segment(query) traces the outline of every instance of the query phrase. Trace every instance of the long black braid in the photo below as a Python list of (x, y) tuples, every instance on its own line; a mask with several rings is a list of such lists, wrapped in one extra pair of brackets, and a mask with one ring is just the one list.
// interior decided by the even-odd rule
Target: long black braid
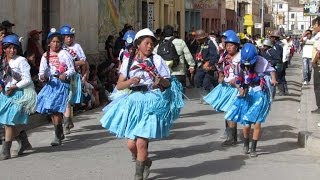
[(129, 79), (129, 75), (130, 69), (133, 63), (133, 60), (136, 54), (137, 47), (138, 46), (134, 45), (131, 50), (129, 59), (127, 69), (127, 74), (126, 78)]

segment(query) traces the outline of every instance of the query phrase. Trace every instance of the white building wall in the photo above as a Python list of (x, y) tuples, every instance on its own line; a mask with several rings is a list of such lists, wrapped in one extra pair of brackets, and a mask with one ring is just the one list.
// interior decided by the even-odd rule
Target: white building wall
[[(295, 32), (293, 33), (302, 33), (310, 27), (310, 17), (308, 16), (304, 16), (302, 11), (300, 11), (296, 12), (292, 11), (290, 12), (289, 13), (290, 17), (289, 21), (290, 27), (289, 25), (290, 29), (288, 30), (293, 31)], [(294, 14), (294, 18), (292, 18), (292, 14)], [(293, 29), (291, 25), (294, 25), (294, 27)]]
[(60, 21), (59, 27), (65, 24), (69, 24), (76, 29), (76, 40), (82, 47), (87, 55), (96, 55), (99, 53), (98, 42), (98, 8), (99, 0), (69, 0), (67, 1), (60, 1), (60, 17), (59, 21)]
[[(280, 0), (275, 0), (273, 1), (273, 5), (274, 21), (276, 26), (274, 27), (283, 28), (285, 32), (288, 31), (289, 27), (289, 15), (288, 11), (289, 11), (288, 3), (286, 1)], [(284, 21), (283, 22), (278, 19), (279, 16), (283, 16), (284, 17)]]
[(23, 48), (24, 51), (25, 49), (28, 37), (28, 34), (31, 30), (36, 29), (41, 30), (42, 28), (42, 0), (1, 0), (0, 3), (0, 23), (5, 20), (8, 20), (16, 25), (13, 28), (13, 32), (19, 35), (20, 36), (24, 37), (24, 42), (22, 42)]

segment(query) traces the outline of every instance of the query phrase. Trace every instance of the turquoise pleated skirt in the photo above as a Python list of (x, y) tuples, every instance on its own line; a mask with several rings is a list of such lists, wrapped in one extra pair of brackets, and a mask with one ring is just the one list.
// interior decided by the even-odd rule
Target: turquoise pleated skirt
[(81, 75), (78, 73), (76, 73), (76, 74), (72, 76), (71, 81), (71, 85), (69, 95), (69, 99), (68, 99), (71, 105), (72, 104), (77, 104), (81, 103), (82, 89)]
[(169, 136), (169, 132), (175, 119), (179, 117), (180, 110), (184, 105), (182, 97), (182, 85), (176, 80), (172, 78), (171, 87), (162, 92), (158, 89), (152, 90), (146, 92), (125, 90), (117, 91), (118, 95), (112, 95), (115, 99), (103, 109), (105, 113), (100, 121), (102, 126), (120, 138), (124, 138), (135, 139), (139, 137), (150, 139), (160, 139)]
[(229, 109), (233, 104), (236, 99), (238, 92), (237, 88), (232, 86), (227, 83), (221, 83), (213, 89), (210, 93), (203, 98), (203, 100), (212, 106), (215, 111), (221, 112), (225, 112), (229, 110)]
[(254, 88), (250, 88), (246, 97), (238, 97), (235, 102), (230, 109), (225, 115), (226, 120), (232, 120), (230, 121), (238, 122), (244, 125), (248, 125), (256, 123), (264, 123), (268, 114), (270, 110), (271, 104), (271, 99), (268, 87), (264, 91), (263, 89), (262, 91), (260, 87), (256, 87)]
[(11, 126), (22, 124), (27, 124), (29, 118), (29, 114), (25, 112), (22, 105), (14, 102), (24, 97), (23, 96), (23, 90), (17, 90), (10, 96), (8, 96), (3, 93), (5, 92), (0, 92), (0, 124), (3, 125), (13, 125)]
[(69, 83), (63, 82), (57, 78), (51, 78), (51, 79), (42, 89), (39, 93), (38, 95), (37, 102), (37, 106), (36, 111), (42, 114), (63, 113), (65, 112), (67, 104), (68, 94), (69, 96), (70, 85)]

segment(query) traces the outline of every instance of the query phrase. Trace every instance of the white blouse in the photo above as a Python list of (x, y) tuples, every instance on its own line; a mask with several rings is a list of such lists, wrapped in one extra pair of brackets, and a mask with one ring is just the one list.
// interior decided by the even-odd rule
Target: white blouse
[(41, 75), (45, 75), (46, 77), (50, 77), (50, 76), (55, 74), (57, 70), (55, 63), (62, 63), (66, 64), (67, 68), (66, 73), (68, 77), (71, 77), (75, 72), (74, 63), (71, 55), (65, 50), (60, 50), (58, 54), (58, 62), (52, 62), (50, 61), (49, 66), (48, 68), (48, 64), (46, 54), (45, 52), (41, 59), (39, 71), (39, 78)]
[(73, 43), (72, 45), (68, 47), (66, 46), (64, 46), (64, 48), (68, 48), (74, 51), (75, 51), (75, 52), (77, 56), (77, 57), (74, 58), (78, 58), (80, 60), (86, 61), (86, 57), (84, 52), (81, 46), (79, 46), (81, 45), (77, 43)]
[(241, 60), (241, 53), (240, 51), (233, 57), (232, 61), (233, 67), (230, 66), (229, 71), (229, 75), (224, 77), (224, 82), (229, 82), (237, 77), (237, 75), (235, 71), (236, 68), (239, 68), (237, 67)]
[[(163, 61), (162, 57), (156, 54), (153, 54), (153, 62), (159, 75), (162, 77), (166, 78), (170, 78), (170, 71), (164, 60)], [(129, 79), (133, 77), (137, 77), (141, 78), (141, 79), (138, 85), (135, 86), (145, 85), (149, 85), (153, 84), (153, 78), (148, 72), (138, 69), (135, 70), (131, 70), (129, 73)], [(125, 57), (123, 58), (123, 62), (121, 65), (120, 70), (120, 74), (122, 74), (125, 78), (127, 75), (127, 68), (129, 60), (129, 57)], [(134, 60), (131, 67), (137, 64), (139, 64), (138, 62)]]
[(32, 81), (30, 73), (30, 66), (25, 58), (21, 56), (15, 56), (14, 58), (9, 61), (9, 65), (12, 71), (20, 75), (21, 76), (21, 80), (19, 81), (15, 79), (12, 77), (8, 77), (5, 81), (5, 87), (8, 88), (12, 86), (12, 85), (16, 85), (19, 88), (23, 88), (27, 86), (32, 83)]

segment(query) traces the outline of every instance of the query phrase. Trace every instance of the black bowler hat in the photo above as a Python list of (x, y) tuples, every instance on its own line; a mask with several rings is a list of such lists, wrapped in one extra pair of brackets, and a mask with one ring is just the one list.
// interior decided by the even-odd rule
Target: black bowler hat
[(6, 20), (2, 22), (2, 25), (6, 27), (11, 27), (16, 25), (7, 20)]

